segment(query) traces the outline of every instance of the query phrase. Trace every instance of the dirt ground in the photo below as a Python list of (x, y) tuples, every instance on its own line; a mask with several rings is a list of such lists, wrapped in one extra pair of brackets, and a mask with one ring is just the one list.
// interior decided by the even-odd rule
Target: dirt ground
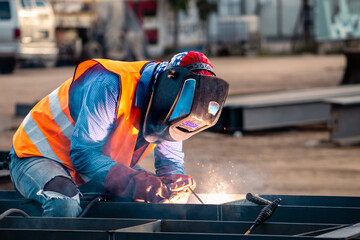
[[(242, 136), (214, 133), (207, 131), (199, 134), (184, 142), (185, 162), (187, 174), (192, 175), (197, 181), (197, 192), (202, 193), (233, 193), (294, 194), (360, 196), (360, 146), (339, 147), (326, 142), (329, 138), (329, 134), (326, 128), (317, 126), (306, 127), (253, 133)], [(342, 55), (326, 56), (303, 55), (305, 56), (287, 57), (241, 58), (237, 57), (221, 58), (211, 58), (215, 72), (230, 83), (230, 94), (246, 94), (294, 89), (301, 89), (337, 85), (342, 77), (345, 65), (345, 59)], [(18, 69), (13, 75), (0, 75), (0, 150), (9, 150), (11, 146), (11, 138), (15, 129), (20, 123), (22, 118), (14, 118), (15, 103), (33, 103), (49, 93), (73, 74), (74, 67), (59, 67), (54, 69)], [(142, 166), (148, 169), (153, 170), (152, 155), (143, 160)]]

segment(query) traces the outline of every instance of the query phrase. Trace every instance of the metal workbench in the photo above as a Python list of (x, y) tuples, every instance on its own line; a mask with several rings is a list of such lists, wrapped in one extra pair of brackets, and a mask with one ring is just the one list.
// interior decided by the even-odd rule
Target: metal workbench
[[(0, 212), (13, 208), (22, 209), (32, 217), (14, 216), (8, 216), (0, 221), (0, 239), (129, 239), (182, 239), (220, 239), (224, 240), (231, 239), (311, 239), (315, 238), (332, 239), (356, 239), (360, 234), (360, 226), (356, 225), (360, 220), (360, 197), (305, 196), (273, 195), (262, 195), (265, 199), (272, 200), (281, 197), (281, 204), (276, 210), (271, 218), (263, 224), (254, 229), (250, 235), (243, 235), (252, 224), (263, 206), (259, 206), (243, 199), (219, 205), (205, 204), (155, 204), (122, 202), (116, 201), (96, 202), (82, 218), (41, 218), (41, 206), (35, 202), (23, 199), (20, 195), (13, 191), (0, 191)], [(95, 195), (85, 194), (81, 200), (82, 206), (85, 207)]]

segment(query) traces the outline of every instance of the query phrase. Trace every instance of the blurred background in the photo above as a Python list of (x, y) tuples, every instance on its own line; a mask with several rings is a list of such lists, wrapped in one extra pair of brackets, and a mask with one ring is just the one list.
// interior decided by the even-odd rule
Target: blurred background
[(135, 60), (156, 58), (179, 51), (194, 50), (205, 52), (212, 56), (250, 56), (309, 52), (318, 54), (339, 53), (346, 47), (357, 47), (360, 34), (359, 16), (360, 2), (356, 0), (294, 0), (290, 1), (278, 0), (222, 0), (218, 1), (208, 0), (133, 0), (126, 1), (104, 0), (0, 0), (0, 25), (2, 32), (0, 39), (0, 59), (7, 57), (6, 62), (2, 61), (2, 72), (11, 72), (18, 61), (38, 62), (47, 67), (91, 58), (100, 57), (122, 60)]
[[(195, 136), (184, 143), (186, 172), (196, 178), (199, 193), (243, 193), (250, 192), (271, 194), (360, 195), (360, 84), (360, 40), (360, 0), (135, 0), (131, 1), (105, 0), (0, 0), (0, 89), (0, 149), (4, 154), (11, 149), (11, 137), (31, 107), (72, 75), (76, 64), (89, 58), (107, 58), (126, 61), (143, 60), (169, 60), (174, 53), (193, 50), (204, 52), (210, 59), (218, 76), (230, 82), (230, 96), (217, 126)], [(3, 188), (12, 188), (7, 171), (2, 169)], [(143, 161), (142, 165), (149, 170), (154, 170), (151, 156)]]

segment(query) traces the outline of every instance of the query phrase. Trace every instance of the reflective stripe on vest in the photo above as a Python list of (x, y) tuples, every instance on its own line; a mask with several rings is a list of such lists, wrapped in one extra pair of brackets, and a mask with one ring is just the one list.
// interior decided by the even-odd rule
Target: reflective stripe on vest
[(70, 140), (74, 129), (74, 127), (71, 122), (62, 110), (58, 96), (59, 87), (50, 94), (49, 95), (49, 102), (50, 108), (53, 118), (56, 123), (60, 128), (62, 133)]
[(61, 162), (61, 161), (53, 151), (50, 145), (45, 136), (41, 131), (33, 119), (31, 115), (31, 113), (29, 113), (25, 118), (23, 122), (23, 128), (26, 133), (29, 137), (32, 142), (33, 142), (40, 153), (41, 155), (46, 156), (51, 159)]
[[(41, 130), (32, 117), (31, 112), (24, 118), (23, 124), (23, 128), (27, 135), (34, 144), (40, 153), (40, 154), (49, 158), (57, 161), (62, 162), (52, 149), (46, 137)], [(71, 122), (62, 110), (58, 96), (59, 88), (56, 88), (53, 92), (49, 94), (48, 99), (50, 110), (54, 121), (58, 126), (61, 130), (62, 134), (68, 139), (70, 140), (74, 129), (74, 127)]]

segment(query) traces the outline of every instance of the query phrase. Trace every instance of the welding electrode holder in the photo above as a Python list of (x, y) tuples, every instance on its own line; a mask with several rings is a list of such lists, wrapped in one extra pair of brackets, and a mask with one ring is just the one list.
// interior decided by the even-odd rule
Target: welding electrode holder
[[(175, 194), (173, 194), (173, 197), (176, 198), (176, 192), (182, 191), (187, 190), (185, 191), (190, 191), (198, 200), (201, 204), (205, 204), (201, 199), (195, 192), (193, 188), (196, 186), (195, 180), (192, 178), (187, 178), (167, 185), (168, 189), (172, 192), (175, 192)], [(170, 198), (170, 203), (173, 199)]]
[(250, 234), (253, 229), (257, 226), (261, 224), (271, 217), (278, 206), (281, 200), (281, 198), (279, 198), (275, 200), (270, 204), (265, 206), (261, 211), (257, 217), (254, 223), (245, 234), (246, 235)]
[(190, 177), (190, 178), (183, 179), (179, 181), (174, 182), (167, 185), (168, 189), (172, 192), (176, 192), (181, 191), (185, 189), (193, 187), (196, 184), (193, 178)]

